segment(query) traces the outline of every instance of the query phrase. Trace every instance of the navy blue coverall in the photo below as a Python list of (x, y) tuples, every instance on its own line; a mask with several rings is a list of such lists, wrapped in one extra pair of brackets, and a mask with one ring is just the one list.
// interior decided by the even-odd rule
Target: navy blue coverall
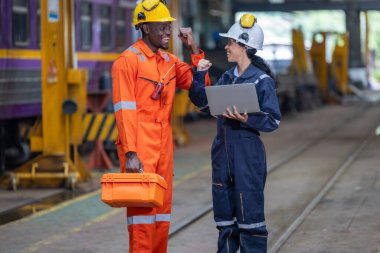
[[(255, 85), (262, 114), (249, 114), (247, 122), (245, 123), (219, 116), (217, 120), (217, 134), (212, 145), (212, 187), (214, 218), (219, 231), (218, 246), (218, 253), (236, 252), (240, 248), (241, 253), (259, 253), (267, 252), (267, 232), (264, 213), (264, 189), (267, 172), (265, 148), (259, 136), (259, 131), (269, 132), (278, 128), (281, 116), (275, 88), (275, 81), (264, 72), (251, 64), (241, 76), (237, 77), (236, 67), (229, 70), (222, 75), (216, 85), (251, 83)], [(205, 93), (204, 78), (205, 72), (199, 72), (195, 71), (192, 86), (189, 91), (190, 100), (204, 112), (209, 112), (207, 98)]]

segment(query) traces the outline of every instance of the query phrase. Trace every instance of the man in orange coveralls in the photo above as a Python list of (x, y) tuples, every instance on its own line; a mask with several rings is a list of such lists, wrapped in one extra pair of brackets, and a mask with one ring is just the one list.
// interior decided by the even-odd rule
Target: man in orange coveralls
[[(181, 61), (174, 55), (160, 50), (161, 49), (168, 49), (171, 32), (171, 22), (175, 20), (170, 15), (164, 1), (156, 0), (145, 0), (137, 4), (134, 13), (134, 24), (136, 28), (141, 30), (142, 38), (122, 53), (114, 63), (112, 68), (113, 88), (113, 102), (119, 136), (116, 142), (120, 164), (121, 172), (140, 172), (157, 173), (165, 179), (168, 185), (165, 196), (163, 207), (157, 208), (127, 208), (127, 214), (130, 248), (130, 252), (137, 253), (163, 253), (167, 252), (167, 246), (172, 200), (173, 154), (172, 129), (170, 124), (173, 101), (176, 87), (189, 89), (192, 82), (192, 67)], [(190, 29), (180, 32), (180, 38), (192, 51), (192, 65), (197, 66), (199, 60), (204, 58), (203, 52), (196, 47)]]

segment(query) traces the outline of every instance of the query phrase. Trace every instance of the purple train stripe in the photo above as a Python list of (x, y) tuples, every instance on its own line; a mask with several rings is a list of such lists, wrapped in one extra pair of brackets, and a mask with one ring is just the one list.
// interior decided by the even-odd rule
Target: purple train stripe
[(78, 67), (81, 68), (90, 69), (94, 69), (100, 64), (101, 64), (100, 62), (92, 61), (78, 61)]
[(41, 60), (20, 59), (1, 59), (0, 57), (0, 69), (16, 69), (20, 68), (25, 69), (41, 69)]
[[(32, 70), (35, 69), (41, 69), (41, 60), (11, 59), (1, 59), (0, 57), (0, 69), (19, 69), (19, 68)], [(111, 65), (112, 63), (113, 62), (86, 61), (79, 61), (78, 64), (79, 68), (93, 69), (100, 65), (106, 64), (107, 65)]]
[(15, 115), (20, 118), (30, 117), (32, 116), (41, 115), (42, 109), (41, 107), (41, 103), (33, 103), (35, 104), (30, 104), (12, 105), (8, 105), (0, 106), (0, 119), (10, 119), (15, 117)]
[[(41, 67), (41, 60), (37, 59), (30, 59), (10, 58), (0, 58), (0, 69), (15, 69), (19, 68), (28, 69), (40, 69)], [(111, 63), (114, 61), (104, 60), (80, 60), (79, 59), (78, 64), (80, 68), (92, 69), (96, 67), (97, 65), (102, 64)]]

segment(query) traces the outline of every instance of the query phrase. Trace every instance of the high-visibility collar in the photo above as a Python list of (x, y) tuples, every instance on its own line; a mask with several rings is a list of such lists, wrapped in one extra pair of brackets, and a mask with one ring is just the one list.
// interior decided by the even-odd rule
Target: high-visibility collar
[[(155, 54), (144, 41), (140, 38), (136, 41), (137, 45), (140, 49), (142, 53), (149, 58), (156, 56), (156, 52)], [(159, 49), (158, 48), (157, 55), (159, 56), (163, 59), (165, 59), (165, 57), (161, 50)]]

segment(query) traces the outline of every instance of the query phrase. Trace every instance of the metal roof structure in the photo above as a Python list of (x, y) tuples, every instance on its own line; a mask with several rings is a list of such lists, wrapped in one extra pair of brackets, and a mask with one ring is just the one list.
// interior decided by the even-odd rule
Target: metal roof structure
[(380, 10), (380, 0), (232, 0), (232, 8), (234, 12), (241, 11), (255, 10), (256, 11), (286, 11), (309, 10), (353, 10), (351, 9), (360, 10)]

